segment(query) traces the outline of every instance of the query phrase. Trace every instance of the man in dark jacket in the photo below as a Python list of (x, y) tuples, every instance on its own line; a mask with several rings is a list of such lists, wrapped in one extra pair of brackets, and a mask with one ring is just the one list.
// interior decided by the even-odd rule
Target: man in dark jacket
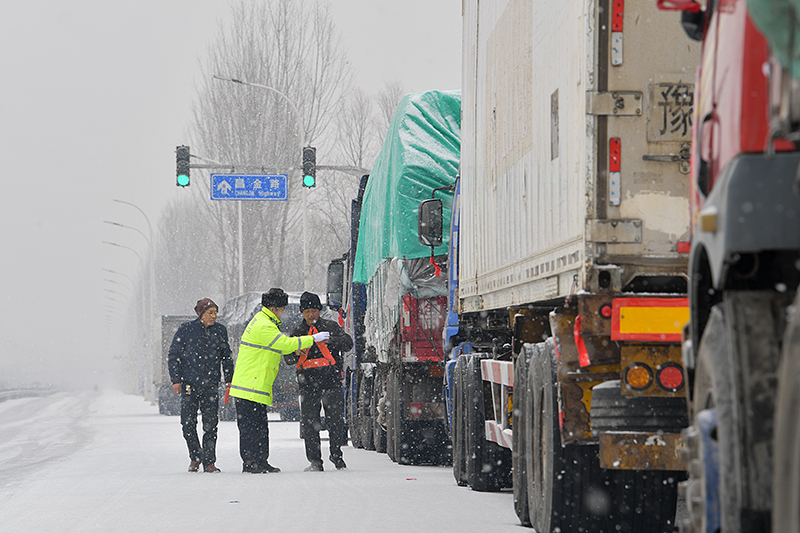
[(304, 471), (323, 471), (319, 431), (321, 427), (320, 412), (323, 407), (329, 432), (330, 460), (337, 469), (347, 468), (342, 456), (341, 446), (345, 441), (345, 431), (343, 415), (344, 407), (344, 396), (342, 386), (343, 353), (353, 348), (353, 341), (336, 322), (320, 318), (321, 305), (318, 295), (305, 291), (301, 296), (300, 307), (304, 320), (292, 331), (292, 336), (308, 335), (326, 331), (330, 333), (329, 341), (315, 343), (310, 349), (297, 352), (293, 355), (284, 356), (288, 364), (296, 365), (300, 396), (302, 433), (304, 438), (307, 458), (311, 464)]
[[(234, 370), (226, 327), (216, 323), (218, 307), (209, 297), (198, 301), (195, 310), (199, 319), (182, 324), (177, 330), (169, 350), (168, 363), (173, 392), (181, 395), (181, 420), (183, 435), (187, 443), (190, 459), (189, 472), (197, 472), (202, 462), (205, 472), (220, 472), (215, 465), (218, 418), (219, 386), (221, 379), (220, 366), (224, 375), (225, 383), (230, 386)], [(204, 434), (201, 448), (197, 431), (197, 410), (201, 410)]]

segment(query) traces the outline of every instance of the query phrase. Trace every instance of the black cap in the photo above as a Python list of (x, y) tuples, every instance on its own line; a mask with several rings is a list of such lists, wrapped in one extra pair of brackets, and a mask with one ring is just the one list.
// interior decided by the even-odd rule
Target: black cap
[(301, 312), (306, 309), (315, 309), (322, 310), (322, 306), (319, 298), (316, 294), (308, 292), (304, 292), (301, 296), (300, 301), (300, 308)]
[(272, 307), (279, 308), (288, 306), (288, 296), (281, 288), (271, 288), (267, 292), (262, 294), (262, 305), (268, 308)]

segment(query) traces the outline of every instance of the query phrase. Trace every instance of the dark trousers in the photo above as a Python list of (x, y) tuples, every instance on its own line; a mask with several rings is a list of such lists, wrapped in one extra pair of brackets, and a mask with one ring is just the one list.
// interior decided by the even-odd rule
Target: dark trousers
[(235, 402), (237, 421), (240, 436), (239, 445), (244, 472), (263, 472), (268, 464), (269, 448), (268, 405), (240, 398), (236, 398)]
[[(187, 392), (187, 385), (182, 383), (181, 392), (181, 420), (183, 435), (187, 443), (190, 459), (201, 462), (206, 466), (216, 463), (216, 456), (215, 452), (218, 429), (218, 405), (219, 399), (217, 386), (202, 387), (190, 385), (191, 393)], [(201, 413), (203, 428), (203, 437), (202, 448), (198, 437), (197, 426), (197, 417), (198, 409)]]
[(345, 432), (343, 414), (344, 399), (341, 387), (322, 389), (314, 387), (300, 387), (300, 395), (302, 434), (305, 442), (306, 456), (310, 463), (322, 464), (320, 437), (319, 433), (321, 426), (321, 407), (324, 408), (326, 424), (329, 432), (329, 447), (331, 460), (342, 457), (341, 446), (345, 438)]

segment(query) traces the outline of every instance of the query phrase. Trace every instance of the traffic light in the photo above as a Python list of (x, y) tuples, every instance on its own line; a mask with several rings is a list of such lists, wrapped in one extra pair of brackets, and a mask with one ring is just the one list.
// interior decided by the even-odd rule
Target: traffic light
[(185, 187), (190, 185), (190, 147), (181, 145), (176, 147), (176, 184), (181, 187)]
[(308, 146), (303, 148), (302, 158), (303, 164), (303, 180), (302, 182), (304, 187), (314, 187), (316, 183), (315, 175), (316, 173), (316, 148)]

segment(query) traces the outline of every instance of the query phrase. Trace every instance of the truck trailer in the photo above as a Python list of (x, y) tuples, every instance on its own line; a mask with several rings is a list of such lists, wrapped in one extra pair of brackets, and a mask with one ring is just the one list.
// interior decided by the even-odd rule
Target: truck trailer
[[(688, 425), (680, 333), (688, 319), (689, 169), (695, 69), (700, 47), (686, 40), (673, 18), (649, 0), (561, 2), (545, 0), (512, 0), (503, 2), (466, 2), (463, 9), (462, 132), (460, 178), (452, 209), (449, 263), (451, 290), (443, 343), (449, 350), (445, 380), (455, 479), (477, 490), (498, 490), (512, 485), (518, 520), (539, 532), (616, 531), (657, 532), (674, 530), (678, 482), (686, 476), (680, 433)], [(437, 242), (441, 207), (435, 198), (419, 207), (421, 242)]]
[(196, 316), (180, 315), (161, 315), (160, 330), (161, 347), (158, 365), (158, 369), (154, 383), (158, 390), (158, 397), (159, 413), (163, 415), (175, 416), (180, 414), (180, 395), (176, 395), (172, 389), (172, 383), (169, 375), (168, 356), (170, 347), (176, 332), (180, 325), (186, 322), (196, 319)]
[(689, 280), (690, 323), (684, 333), (683, 356), (692, 425), (684, 433), (690, 478), (682, 484), (691, 515), (681, 526), (681, 532), (773, 532), (800, 531), (800, 320), (797, 287), (800, 280), (800, 202), (798, 183), (800, 127), (800, 61), (797, 54), (800, 6), (797, 1), (729, 0), (724, 2), (658, 1), (659, 7), (682, 10), (681, 23), (689, 38), (702, 43), (702, 56), (697, 75), (691, 172), (692, 228)]
[(392, 460), (405, 464), (447, 463), (450, 459), (449, 443), (443, 427), (442, 379), (444, 358), (441, 337), (447, 298), (446, 270), (442, 274), (440, 265), (446, 262), (447, 240), (433, 251), (418, 242), (415, 211), (419, 202), (436, 191), (451, 198), (458, 167), (460, 139), (461, 101), (458, 91), (430, 91), (406, 95), (398, 105), (385, 140), (370, 174), (363, 178), (358, 197), (353, 201), (350, 251), (329, 265), (329, 304), (340, 309), (341, 322), (356, 341), (354, 349), (345, 359), (346, 408), (351, 438), (355, 446), (386, 452)]

